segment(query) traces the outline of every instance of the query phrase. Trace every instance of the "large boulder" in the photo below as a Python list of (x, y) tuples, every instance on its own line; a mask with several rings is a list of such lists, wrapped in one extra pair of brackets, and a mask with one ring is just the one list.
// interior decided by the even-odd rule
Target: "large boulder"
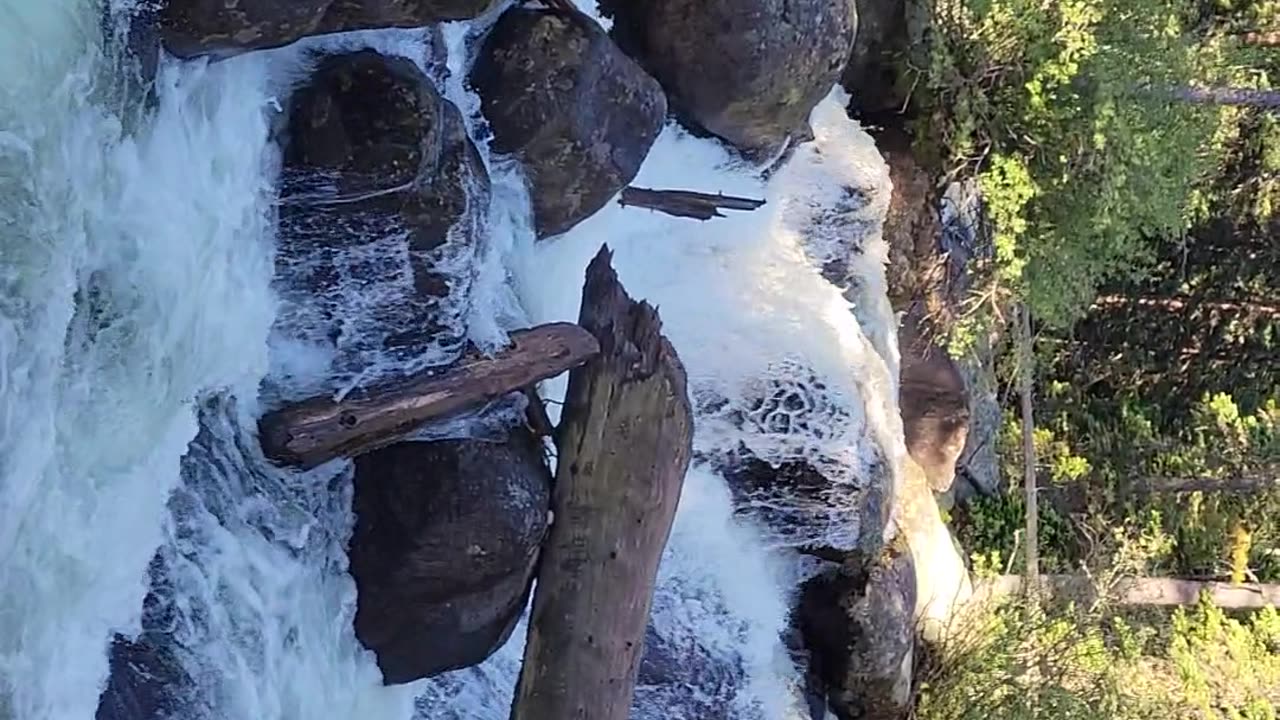
[(478, 239), (487, 216), (489, 193), (487, 174), (457, 108), (439, 95), (422, 71), (412, 62), (369, 50), (324, 58), (308, 83), (292, 97), (285, 148), (276, 282), (283, 302), (277, 332), (331, 360), (326, 374), (340, 384), (350, 378), (377, 379), (378, 368), (396, 368), (402, 372), (453, 361), (461, 351)]
[(355, 526), (349, 549), (350, 567), (359, 591), (354, 627), (359, 641), (375, 652), (386, 683), (403, 683), (479, 663), (499, 648), (509, 637), (527, 601), (539, 547), (547, 528), (551, 479), (535, 438), (520, 428), (504, 443), (469, 440), (402, 443), (356, 458), (354, 502)]
[(943, 493), (949, 491), (955, 478), (957, 462), (966, 446), (970, 416), (970, 401), (964, 377), (947, 352), (922, 330), (923, 320), (915, 315), (907, 315), (899, 336), (902, 362), (901, 368), (900, 405), (907, 451), (923, 471), (930, 487), (934, 492)]
[(811, 668), (826, 688), (827, 703), (841, 720), (896, 720), (907, 716), (910, 706), (915, 639), (916, 573), (911, 555), (897, 543), (867, 568), (854, 555), (843, 566), (825, 571), (803, 584), (797, 610), (797, 621), (810, 655)]
[(615, 32), (625, 50), (635, 55), (666, 89), (674, 109), (680, 116), (753, 156), (764, 157), (778, 150), (791, 136), (808, 137), (808, 114), (833, 88), (850, 54), (858, 20), (853, 0), (614, 0), (602, 3), (615, 17)]
[(286, 45), (307, 36), (363, 29), (399, 27), (419, 27), (442, 21), (468, 19), (479, 15), (496, 5), (496, 0), (168, 0), (160, 13), (164, 44), (170, 52), (181, 57), (209, 54), (228, 55), (250, 50)]
[(492, 126), (496, 151), (518, 155), (528, 179), (536, 228), (540, 237), (563, 233), (601, 208), (634, 178), (663, 125), (667, 108), (662, 88), (614, 44), (600, 27), (583, 15), (559, 11), (516, 8), (504, 13), (485, 42), (470, 77), (482, 100), (484, 114)]

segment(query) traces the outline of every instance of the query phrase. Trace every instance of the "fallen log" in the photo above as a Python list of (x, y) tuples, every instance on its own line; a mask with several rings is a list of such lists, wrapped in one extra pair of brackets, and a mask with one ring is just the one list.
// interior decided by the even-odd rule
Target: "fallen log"
[(1260, 474), (1244, 474), (1218, 478), (1206, 477), (1150, 477), (1140, 478), (1132, 483), (1132, 491), (1162, 494), (1172, 494), (1196, 492), (1216, 492), (1242, 494), (1253, 494), (1280, 490), (1280, 474), (1274, 468)]
[(542, 552), (522, 669), (511, 714), (512, 720), (626, 720), (629, 716), (660, 557), (669, 536), (691, 454), (692, 418), (684, 369), (669, 342), (662, 336), (659, 315), (649, 304), (631, 301), (610, 266), (611, 254), (605, 247), (589, 266), (579, 324), (591, 331), (600, 343), (601, 355), (571, 372), (562, 422), (557, 431), (558, 464), (553, 501), (554, 523)]
[(265, 414), (258, 424), (262, 446), (268, 459), (309, 469), (340, 456), (354, 456), (389, 445), (430, 420), (447, 417), (460, 411), (479, 406), (580, 365), (600, 351), (594, 336), (572, 323), (556, 323), (511, 333), (511, 345), (491, 357), (470, 356), (448, 370), (421, 373), (393, 383), (355, 391), (339, 401), (327, 396), (314, 398)]
[[(1270, 606), (1280, 607), (1280, 585), (1250, 584), (1236, 585), (1224, 582), (1211, 582), (1163, 578), (1130, 578), (1119, 581), (1111, 592), (1115, 604), (1131, 606), (1192, 606), (1198, 603), (1203, 592), (1214, 605), (1226, 609), (1260, 609)], [(1051, 597), (1081, 601), (1091, 601), (1098, 595), (1092, 579), (1082, 575), (1041, 575), (1038, 589)], [(977, 583), (976, 596), (980, 598), (997, 598), (1020, 593), (1025, 586), (1025, 577), (1006, 574)]]
[(717, 217), (727, 217), (719, 210), (753, 211), (766, 204), (766, 200), (679, 190), (657, 190), (634, 187), (623, 188), (619, 201), (622, 207), (641, 207), (659, 211), (677, 217), (693, 218), (704, 221)]

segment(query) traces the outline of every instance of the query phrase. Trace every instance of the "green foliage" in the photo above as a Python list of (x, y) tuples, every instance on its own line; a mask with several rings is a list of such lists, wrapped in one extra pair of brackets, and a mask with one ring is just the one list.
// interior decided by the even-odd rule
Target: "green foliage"
[(1178, 672), (1178, 688), (1185, 704), (1198, 711), (1200, 717), (1230, 720), (1275, 720), (1280, 702), (1280, 647), (1276, 633), (1280, 625), (1280, 614), (1273, 608), (1259, 612), (1243, 621), (1229, 617), (1221, 610), (1205, 601), (1190, 611), (1178, 610), (1172, 618), (1172, 631), (1167, 650), (1168, 659)]
[(1188, 227), (1200, 187), (1216, 169), (1224, 148), (1207, 142), (1230, 117), (1229, 111), (1174, 101), (1171, 89), (1211, 75), (1224, 60), (1195, 36), (1191, 0), (932, 0), (929, 66), (920, 69), (924, 112), (918, 133), (953, 174), (976, 176), (981, 183), (994, 229), (995, 259), (984, 271), (995, 292), (982, 291), (988, 311), (1012, 294), (1026, 299), (1039, 319), (1063, 327), (1085, 311), (1102, 281), (1128, 275), (1149, 266), (1154, 239), (1180, 237)]
[(1121, 676), (1116, 672), (1118, 652), (1109, 643), (1093, 613), (1073, 607), (1050, 612), (1020, 598), (972, 613), (925, 665), (919, 685), (915, 716), (921, 720), (971, 720), (1053, 718), (1057, 720), (1095, 720), (1099, 718), (1138, 718), (1120, 687)]
[[(1073, 385), (1059, 385), (1042, 400), (1035, 441), (1041, 481), (1040, 552), (1047, 572), (1070, 572), (1084, 566), (1095, 570), (1114, 561), (1118, 533), (1145, 538), (1145, 564), (1135, 572), (1193, 578), (1280, 581), (1280, 491), (1163, 493), (1151, 491), (1147, 480), (1161, 477), (1234, 478), (1245, 476), (1273, 477), (1280, 469), (1280, 397), (1271, 397), (1255, 408), (1243, 409), (1224, 393), (1204, 397), (1175, 430), (1165, 430), (1157, 420), (1160, 408), (1130, 400), (1119, 403), (1091, 399)], [(1007, 490), (994, 497), (979, 497), (952, 512), (956, 537), (970, 555), (989, 565), (1021, 568), (1017, 553), (1025, 523), (1025, 502), (1021, 486), (1021, 438), (1018, 423), (1007, 417), (997, 443)]]
[[(995, 496), (976, 498), (954, 513), (954, 527), (962, 546), (971, 550), (975, 566), (981, 563), (996, 574), (1022, 567), (1026, 510), (1024, 497), (1020, 487)], [(1050, 505), (1040, 505), (1039, 510), (1039, 532), (1041, 552), (1040, 564), (1046, 572), (1064, 572), (1073, 570), (1071, 529), (1066, 519)]]
[(918, 686), (917, 720), (976, 720), (1034, 718), (1049, 720), (1136, 720), (1157, 717), (1167, 720), (1274, 720), (1280, 703), (1280, 613), (1271, 608), (1237, 620), (1206, 602), (1189, 610), (1178, 610), (1170, 616), (1126, 613), (1104, 601), (1088, 606), (1047, 607), (1018, 596), (974, 611), (925, 662)]

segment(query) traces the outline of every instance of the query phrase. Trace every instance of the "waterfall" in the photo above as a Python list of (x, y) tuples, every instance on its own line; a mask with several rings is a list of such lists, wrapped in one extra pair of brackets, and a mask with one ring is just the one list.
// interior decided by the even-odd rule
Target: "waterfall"
[(115, 106), (108, 70), (115, 66), (102, 42), (99, 7), (83, 0), (0, 1), (0, 268), (0, 718), (91, 718), (107, 669), (107, 643), (113, 631), (136, 631), (147, 582), (147, 566), (166, 531), (168, 493), (178, 485), (180, 459), (197, 429), (194, 405), (200, 397), (229, 388), (249, 397), (266, 366), (266, 334), (272, 318), (269, 203), (274, 152), (268, 144), (262, 69), (253, 58), (212, 68), (200, 63), (167, 66), (158, 79), (158, 104), (149, 123), (129, 129)]
[[(721, 472), (721, 460), (743, 449), (771, 463), (805, 458), (849, 490), (824, 511), (810, 540), (856, 542), (858, 512), (894, 482), (903, 450), (897, 410), (894, 323), (884, 292), (882, 223), (888, 191), (887, 172), (869, 137), (845, 116), (839, 92), (814, 111), (815, 138), (774, 169), (745, 164), (713, 140), (695, 138), (672, 123), (657, 141), (635, 184), (764, 197), (765, 209), (703, 224), (612, 204), (562, 237), (535, 243), (519, 163), (490, 154), (478, 102), (463, 81), (476, 40), (494, 16), (444, 27), (448, 72), (426, 65), (428, 34), (413, 30), (353, 33), (217, 62), (162, 60), (151, 99), (119, 96), (114, 45), (102, 42), (102, 13), (93, 0), (0, 0), (0, 219), (0, 720), (126, 718), (130, 709), (97, 710), (102, 689), (159, 717), (253, 720), (507, 718), (525, 628), (483, 665), (406, 686), (383, 688), (376, 664), (351, 631), (355, 594), (344, 551), (351, 527), (351, 464), (336, 462), (306, 473), (275, 468), (263, 459), (254, 435), (259, 389), (315, 364), (271, 331), (291, 311), (272, 288), (279, 161), (273, 134), (292, 86), (305, 79), (316, 51), (371, 47), (421, 62), (463, 114), (490, 172), (492, 197), (466, 317), (470, 340), (491, 348), (516, 326), (575, 318), (586, 263), (603, 242), (613, 247), (619, 276), (630, 292), (659, 306), (670, 338), (687, 366), (697, 413), (696, 451), (655, 597), (654, 626), (663, 636), (740, 675), (722, 687), (726, 718), (801, 718), (800, 678), (784, 642), (797, 565), (790, 538), (769, 523), (768, 498), (734, 498)], [(670, 688), (641, 686), (636, 714), (645, 720), (682, 717)], [(851, 257), (848, 282), (834, 282), (822, 272), (833, 257)], [(563, 392), (563, 378), (543, 388), (552, 398)]]

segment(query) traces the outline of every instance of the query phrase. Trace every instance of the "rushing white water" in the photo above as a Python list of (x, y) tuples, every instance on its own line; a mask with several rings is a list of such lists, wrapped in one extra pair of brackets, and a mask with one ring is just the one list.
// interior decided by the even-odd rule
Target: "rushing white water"
[[(768, 198), (765, 209), (704, 224), (611, 205), (563, 237), (535, 244), (518, 163), (488, 155), (486, 125), (464, 81), (472, 48), (494, 17), (444, 28), (447, 73), (430, 61), (428, 32), (355, 33), (212, 64), (165, 60), (155, 87), (155, 108), (137, 123), (122, 120), (100, 81), (115, 65), (99, 47), (100, 14), (91, 0), (0, 0), (0, 69), (0, 112), (0, 720), (92, 718), (108, 675), (107, 648), (135, 648), (141, 667), (113, 669), (108, 697), (143, 696), (147, 717), (286, 720), (326, 718), (502, 720), (508, 715), (524, 630), (482, 666), (390, 689), (352, 632), (355, 587), (345, 568), (351, 523), (351, 467), (339, 461), (305, 474), (280, 470), (264, 462), (253, 433), (259, 380), (328, 372), (332, 362), (280, 335), (272, 283), (277, 152), (269, 134), (292, 87), (306, 79), (317, 53), (371, 47), (418, 61), (462, 112), (487, 164), (492, 187), (463, 316), (471, 341), (492, 348), (515, 326), (576, 317), (585, 266), (603, 242), (610, 244), (622, 280), (632, 294), (655, 303), (687, 368), (697, 408), (697, 463), (690, 473), (655, 597), (653, 634), (668, 666), (642, 672), (635, 716), (644, 720), (721, 717), (779, 720), (801, 717), (798, 674), (783, 643), (794, 577), (786, 546), (802, 542), (853, 544), (864, 531), (855, 520), (890, 490), (903, 448), (895, 401), (897, 364), (879, 234), (888, 181), (882, 160), (833, 95), (814, 112), (815, 137), (772, 173), (742, 163), (715, 141), (695, 139), (672, 125), (660, 136), (636, 183)], [(771, 463), (804, 460), (834, 480), (822, 503), (732, 494), (719, 471), (742, 452)], [(458, 422), (428, 435), (478, 432)], [(297, 309), (287, 296), (279, 307), (285, 324)], [(358, 374), (315, 381), (365, 382)], [(342, 308), (358, 326), (360, 306)]]
[(97, 3), (80, 0), (3, 0), (0, 4), (0, 337), (0, 717), (27, 719), (92, 717), (107, 668), (106, 643), (112, 630), (131, 630), (138, 622), (149, 560), (163, 537), (167, 493), (177, 484), (179, 459), (196, 431), (193, 403), (199, 395), (223, 388), (251, 389), (266, 366), (265, 338), (271, 318), (268, 204), (273, 158), (267, 140), (266, 107), (252, 59), (209, 69), (200, 64), (166, 67), (158, 82), (158, 103), (151, 122), (131, 132), (111, 110), (113, 83), (103, 72), (113, 65), (100, 47), (102, 13)]
[[(870, 138), (845, 117), (839, 97), (828, 98), (814, 113), (815, 143), (798, 151), (786, 166), (766, 180), (755, 168), (744, 166), (716, 142), (694, 138), (672, 126), (657, 141), (634, 184), (644, 187), (685, 188), (768, 199), (764, 209), (702, 223), (612, 204), (556, 241), (526, 247), (516, 277), (534, 321), (576, 318), (583, 268), (603, 242), (612, 247), (621, 279), (631, 292), (659, 306), (667, 333), (689, 370), (691, 393), (700, 406), (694, 449), (711, 457), (731, 454), (743, 446), (756, 456), (775, 463), (803, 459), (817, 466), (838, 488), (816, 504), (795, 509), (813, 527), (790, 539), (797, 543), (848, 545), (861, 533), (856, 522), (862, 491), (875, 486), (902, 430), (896, 416), (896, 374), (892, 314), (884, 297), (883, 247), (878, 235), (884, 201), (870, 201), (887, 183), (887, 171)], [(822, 276), (825, 258), (838, 252), (859, 257), (860, 283), (872, 300), (852, 307), (840, 289)], [(759, 498), (763, 510), (790, 515), (785, 499)]]

